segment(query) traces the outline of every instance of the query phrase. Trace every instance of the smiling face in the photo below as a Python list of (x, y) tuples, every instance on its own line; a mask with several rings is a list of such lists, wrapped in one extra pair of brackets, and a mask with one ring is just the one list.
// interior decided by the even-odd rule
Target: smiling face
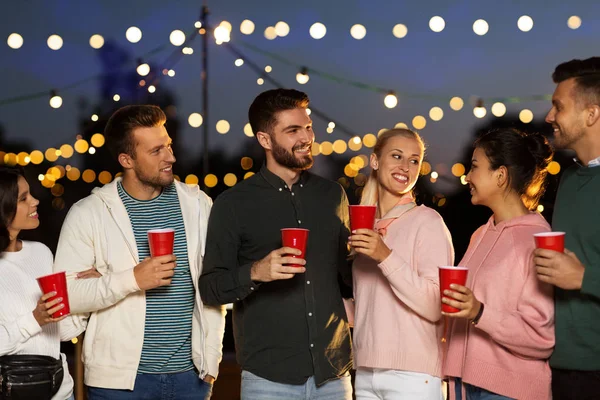
[(418, 179), (422, 161), (424, 154), (424, 150), (420, 142), (414, 138), (403, 136), (395, 136), (389, 138), (381, 150), (379, 157), (373, 152), (370, 162), (372, 168), (377, 171), (377, 179), (379, 186), (391, 193), (396, 195), (410, 192)]
[(174, 180), (172, 167), (176, 160), (173, 154), (172, 147), (172, 141), (163, 125), (154, 127), (146, 127), (136, 128), (132, 133), (135, 144), (135, 158), (130, 158), (129, 162), (138, 180), (145, 185), (156, 188), (160, 188), (168, 186), (172, 184)]
[(15, 214), (12, 220), (8, 225), (8, 230), (11, 237), (16, 237), (19, 232), (23, 230), (27, 230), (36, 229), (40, 223), (38, 217), (37, 208), (39, 201), (31, 195), (29, 186), (26, 180), (21, 175), (18, 179), (18, 195), (16, 201), (16, 209)]
[(498, 170), (491, 169), (490, 163), (489, 159), (482, 148), (476, 147), (473, 153), (471, 168), (466, 176), (466, 180), (469, 186), (471, 195), (471, 202), (475, 205), (484, 205), (489, 207), (497, 196), (502, 194), (502, 189), (498, 184)]
[(546, 122), (551, 124), (554, 130), (554, 143), (557, 148), (564, 149), (568, 148), (573, 149), (580, 140), (584, 137), (585, 133), (587, 111), (581, 100), (577, 100), (577, 84), (575, 78), (571, 78), (559, 83), (556, 88), (552, 98), (552, 107), (546, 117)]
[(304, 108), (295, 108), (295, 109), (279, 111), (276, 115), (276, 123), (273, 128), (272, 133), (266, 134), (269, 138), (265, 136), (261, 138), (261, 145), (271, 150), (273, 158), (279, 165), (292, 170), (302, 170), (309, 169), (313, 164), (313, 158), (311, 150), (314, 139), (314, 133), (312, 129), (312, 121)]

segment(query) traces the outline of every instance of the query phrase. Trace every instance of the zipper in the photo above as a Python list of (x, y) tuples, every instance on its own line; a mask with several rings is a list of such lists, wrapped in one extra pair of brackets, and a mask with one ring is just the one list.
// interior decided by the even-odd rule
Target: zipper
[[(25, 386), (42, 385), (51, 384), (52, 386), (52, 381), (48, 380), (45, 381), (25, 383), (6, 382), (6, 397), (9, 398), (11, 397), (12, 388), (14, 387), (16, 388), (21, 386)], [(0, 377), (0, 381), (1, 383), (1, 379)]]
[(136, 260), (136, 256), (135, 253), (124, 232), (114, 216), (111, 207), (104, 203), (112, 218), (122, 235), (127, 246), (134, 260), (138, 262), (140, 260)]

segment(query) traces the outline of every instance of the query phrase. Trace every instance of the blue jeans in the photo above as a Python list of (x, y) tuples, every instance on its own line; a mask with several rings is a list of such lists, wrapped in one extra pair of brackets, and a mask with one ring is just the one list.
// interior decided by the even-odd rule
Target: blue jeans
[[(479, 387), (475, 386), (465, 383), (465, 387), (467, 400), (514, 400), (514, 399), (491, 392)], [(462, 400), (461, 387), (462, 380), (456, 377), (455, 382), (455, 390), (456, 400)]]
[(159, 374), (138, 374), (136, 378), (135, 385), (133, 391), (129, 390), (109, 389), (93, 387), (88, 387), (88, 400), (189, 400), (206, 400), (210, 399), (212, 392), (212, 385), (200, 379), (197, 373), (194, 370), (181, 373)]
[(317, 388), (314, 377), (310, 377), (306, 383), (298, 385), (277, 383), (260, 377), (244, 370), (242, 371), (241, 394), (241, 400), (283, 400), (352, 400), (352, 392), (351, 379), (349, 373), (347, 373), (338, 379), (331, 380)]

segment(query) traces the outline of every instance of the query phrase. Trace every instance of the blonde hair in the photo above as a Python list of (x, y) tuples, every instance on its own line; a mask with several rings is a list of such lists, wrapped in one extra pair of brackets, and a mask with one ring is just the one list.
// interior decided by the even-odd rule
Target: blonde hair
[[(416, 140), (419, 144), (424, 154), (425, 150), (425, 144), (419, 134), (409, 129), (399, 128), (395, 128), (386, 131), (379, 136), (373, 150), (373, 154), (375, 154), (379, 160), (381, 156), (382, 150), (390, 139), (397, 137), (402, 137)], [(369, 176), (362, 193), (360, 204), (363, 205), (375, 205), (378, 201), (378, 193), (377, 170), (372, 169)]]

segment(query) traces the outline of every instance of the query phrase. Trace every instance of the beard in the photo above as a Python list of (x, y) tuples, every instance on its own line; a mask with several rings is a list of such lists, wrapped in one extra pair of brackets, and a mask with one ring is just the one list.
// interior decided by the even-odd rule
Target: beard
[(291, 151), (289, 151), (283, 147), (278, 144), (275, 140), (273, 136), (271, 136), (272, 142), (272, 153), (275, 160), (279, 164), (289, 169), (306, 170), (312, 167), (314, 161), (311, 152), (301, 158), (297, 158), (294, 154), (294, 151), (304, 147), (307, 145), (297, 145), (293, 147)]
[(161, 177), (160, 172), (156, 175), (152, 176), (145, 173), (142, 169), (135, 165), (134, 170), (137, 179), (143, 184), (155, 188), (159, 188), (161, 189), (169, 186), (173, 183), (174, 179), (172, 174), (170, 178), (166, 177)]
[(571, 149), (573, 144), (583, 137), (584, 133), (582, 129), (570, 129), (569, 133), (559, 128), (560, 130), (558, 136), (554, 135), (553, 143), (556, 149)]

